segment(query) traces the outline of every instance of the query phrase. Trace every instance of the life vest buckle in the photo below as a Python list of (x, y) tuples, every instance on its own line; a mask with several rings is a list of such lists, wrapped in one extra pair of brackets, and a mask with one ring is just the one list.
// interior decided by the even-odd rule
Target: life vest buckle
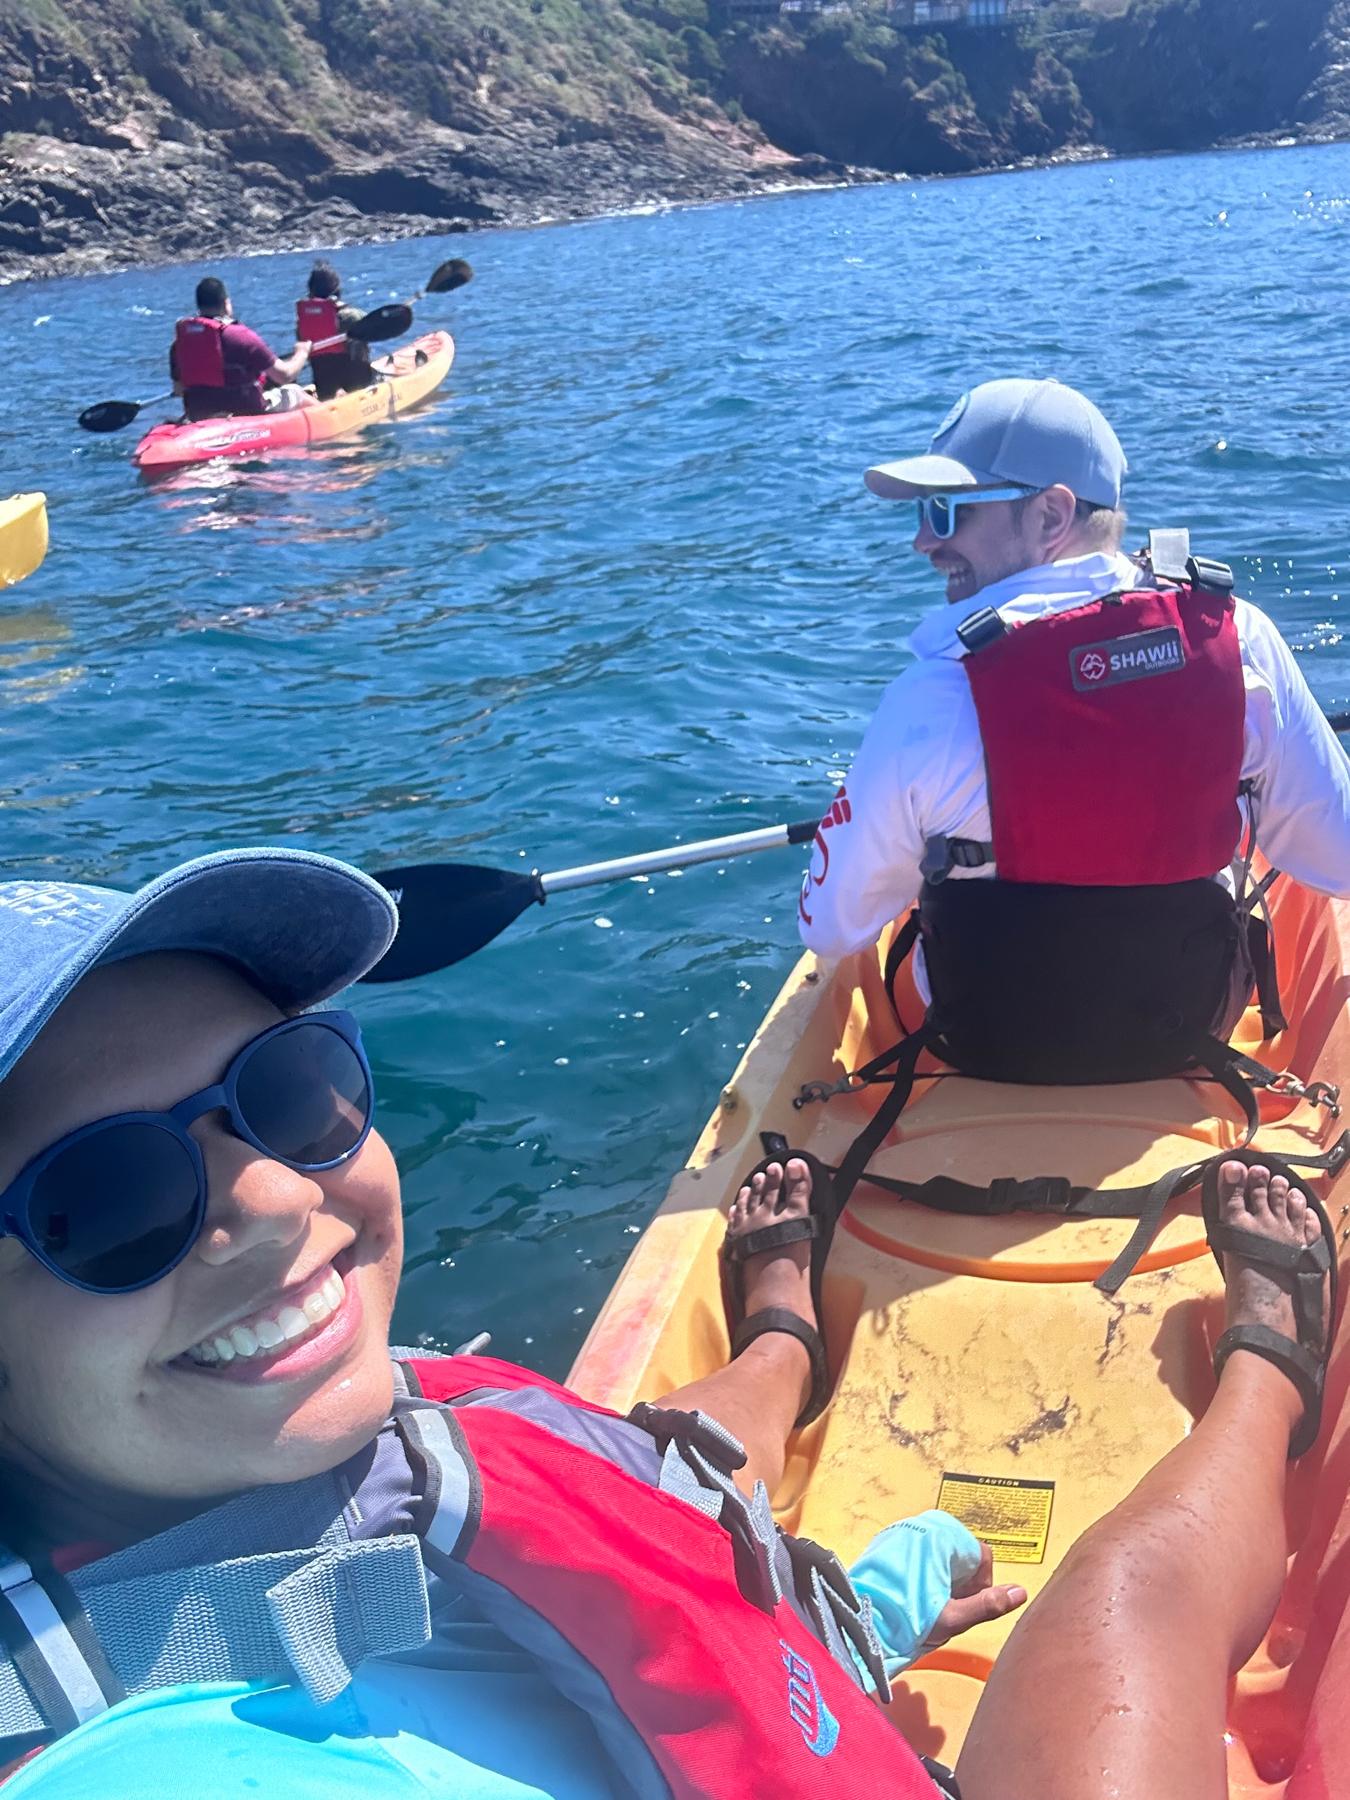
[(1065, 1177), (1037, 1176), (1023, 1179), (1008, 1177), (995, 1178), (989, 1185), (990, 1213), (1005, 1214), (1016, 1212), (1068, 1214), (1075, 1200), (1071, 1182)]

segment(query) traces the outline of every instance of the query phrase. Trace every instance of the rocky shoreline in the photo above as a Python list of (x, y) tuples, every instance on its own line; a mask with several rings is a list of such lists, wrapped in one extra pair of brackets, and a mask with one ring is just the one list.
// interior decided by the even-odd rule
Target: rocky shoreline
[[(437, 30), (421, 60), (388, 56), (378, 35), (348, 42), (354, 19), (370, 32), (366, 0), (314, 16), (290, 0), (233, 0), (207, 32), (201, 0), (143, 0), (134, 20), (113, 18), (98, 0), (44, 0), (41, 26), (0, 0), (0, 284), (178, 261), (581, 219), (644, 207), (698, 203), (800, 187), (982, 173), (1100, 157), (1350, 137), (1350, 0), (1283, 0), (1289, 29), (1276, 43), (1268, 29), (1270, 0), (1160, 0), (1084, 27), (1062, 56), (1050, 38), (976, 31), (948, 40), (832, 26), (730, 33), (715, 43), (698, 29), (675, 35), (635, 19), (665, 0), (591, 0), (605, 32), (581, 49), (529, 36), (545, 0), (433, 0)], [(1207, 74), (1216, 27), (1227, 33), (1224, 75), (1191, 88), (1198, 102), (1180, 111), (1158, 92), (1157, 69)], [(496, 22), (516, 10), (515, 36)]]
[(643, 207), (697, 203), (769, 193), (788, 187), (835, 186), (897, 179), (809, 154), (680, 159), (663, 146), (591, 142), (564, 153), (517, 143), (492, 147), (499, 160), (488, 174), (465, 174), (460, 158), (425, 148), (398, 167), (329, 165), (312, 171), (282, 170), (274, 160), (234, 159), (228, 150), (167, 142), (131, 152), (41, 139), (31, 141), (22, 162), (0, 157), (0, 285), (221, 256), (325, 247), (593, 218)]

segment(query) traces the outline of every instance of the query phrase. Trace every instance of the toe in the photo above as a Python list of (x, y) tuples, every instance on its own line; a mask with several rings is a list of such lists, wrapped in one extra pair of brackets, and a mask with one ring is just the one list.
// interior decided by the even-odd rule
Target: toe
[(1310, 1245), (1316, 1242), (1323, 1233), (1321, 1220), (1303, 1195), (1299, 1194), (1298, 1198), (1304, 1202), (1303, 1236), (1305, 1243)]
[(1287, 1178), (1279, 1174), (1273, 1174), (1270, 1179), (1268, 1191), (1268, 1202), (1272, 1216), (1282, 1224), (1290, 1217), (1290, 1186)]
[(809, 1211), (812, 1188), (812, 1180), (809, 1166), (800, 1158), (794, 1158), (786, 1165), (786, 1180), (783, 1204), (785, 1210), (796, 1213)]
[(1244, 1209), (1248, 1169), (1246, 1165), (1236, 1161), (1227, 1161), (1220, 1166), (1218, 1178), (1218, 1188), (1221, 1211), (1226, 1220), (1231, 1223)]
[(1265, 1166), (1257, 1164), (1248, 1168), (1245, 1192), (1246, 1210), (1256, 1218), (1263, 1219), (1268, 1217), (1270, 1208), (1270, 1172)]
[(763, 1208), (768, 1212), (777, 1212), (783, 1181), (783, 1169), (781, 1164), (775, 1162), (770, 1164), (764, 1172), (761, 1196)]

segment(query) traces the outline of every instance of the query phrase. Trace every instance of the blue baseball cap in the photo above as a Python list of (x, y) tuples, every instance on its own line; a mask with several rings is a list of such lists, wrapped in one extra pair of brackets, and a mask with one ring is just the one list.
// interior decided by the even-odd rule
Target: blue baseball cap
[(867, 468), (864, 479), (869, 490), (883, 498), (910, 499), (933, 493), (953, 493), (1011, 485), (1039, 491), (1054, 485), (1065, 485), (1079, 500), (1112, 508), (1119, 506), (1127, 462), (1116, 434), (1097, 406), (1076, 390), (1055, 380), (1008, 378), (986, 382), (963, 395), (934, 434), (929, 454)]
[(368, 971), (390, 947), (399, 919), (390, 894), (362, 872), (332, 858), (293, 849), (243, 849), (204, 856), (180, 865), (132, 894), (96, 886), (39, 880), (0, 882), (0, 1079), (11, 1070), (77, 983), (94, 968), (152, 952), (187, 951), (213, 956), (237, 966), (277, 1007), (293, 1012), (320, 1003)]

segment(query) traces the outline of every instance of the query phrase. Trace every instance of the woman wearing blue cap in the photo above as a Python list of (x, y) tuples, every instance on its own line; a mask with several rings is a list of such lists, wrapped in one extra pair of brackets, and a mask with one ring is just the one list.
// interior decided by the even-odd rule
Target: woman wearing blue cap
[[(810, 1372), (802, 1341), (780, 1330), (755, 1341), (729, 1369), (626, 1423), (508, 1365), (477, 1357), (391, 1359), (387, 1340), (402, 1253), (397, 1171), (372, 1122), (372, 1081), (354, 1017), (320, 1004), (379, 960), (396, 920), (386, 891), (346, 865), (295, 851), (249, 851), (199, 858), (133, 894), (42, 881), (0, 884), (0, 1465), (1, 1469), (0, 1737), (16, 1795), (36, 1779), (45, 1795), (97, 1791), (235, 1794), (257, 1783), (292, 1797), (359, 1781), (373, 1798), (444, 1790), (461, 1797), (742, 1792), (768, 1756), (783, 1793), (860, 1795), (881, 1766), (896, 1795), (931, 1795), (934, 1785), (868, 1695), (921, 1646), (1020, 1603), (1021, 1590), (990, 1587), (987, 1554), (955, 1520), (933, 1514), (884, 1535), (856, 1568), (864, 1604), (832, 1557), (775, 1531), (761, 1478), (775, 1484)], [(746, 1307), (810, 1315), (807, 1168), (789, 1159), (744, 1189), (731, 1230), (790, 1238), (743, 1262)]]
[[(352, 868), (302, 852), (246, 851), (197, 859), (133, 894), (40, 881), (0, 884), (0, 1536), (0, 1731), (7, 1796), (330, 1794), (359, 1784), (367, 1800), (452, 1793), (459, 1800), (793, 1796), (930, 1800), (942, 1791), (869, 1698), (925, 1643), (1020, 1603), (1020, 1590), (989, 1588), (987, 1558), (957, 1522), (932, 1514), (882, 1533), (847, 1577), (828, 1552), (776, 1530), (759, 1477), (775, 1482), (809, 1371), (797, 1337), (773, 1331), (721, 1373), (623, 1421), (509, 1365), (474, 1357), (392, 1359), (387, 1340), (402, 1251), (397, 1171), (372, 1122), (372, 1081), (354, 1018), (320, 1004), (379, 960), (396, 923), (387, 894)], [(1198, 1429), (1057, 1575), (1003, 1661), (972, 1735), (964, 1800), (1117, 1792), (1219, 1796), (1223, 1683), (1279, 1592), (1284, 1453), (1301, 1408), (1293, 1379), (1256, 1355), (1232, 1354)], [(1321, 1327), (1287, 1293), (1305, 1259), (1319, 1267), (1316, 1214), (1282, 1181), (1232, 1163), (1224, 1175), (1232, 1325), (1316, 1340)], [(809, 1207), (808, 1165), (789, 1158), (741, 1189), (730, 1230), (784, 1229)], [(746, 1304), (810, 1311), (807, 1240), (799, 1233), (745, 1263)], [(1153, 1584), (1136, 1597), (1121, 1569), (1147, 1526)], [(1280, 1245), (1291, 1273), (1273, 1277), (1241, 1254), (1257, 1237)], [(1121, 1718), (1123, 1679), (1147, 1726)], [(1219, 1502), (1241, 1484), (1242, 1512)]]

